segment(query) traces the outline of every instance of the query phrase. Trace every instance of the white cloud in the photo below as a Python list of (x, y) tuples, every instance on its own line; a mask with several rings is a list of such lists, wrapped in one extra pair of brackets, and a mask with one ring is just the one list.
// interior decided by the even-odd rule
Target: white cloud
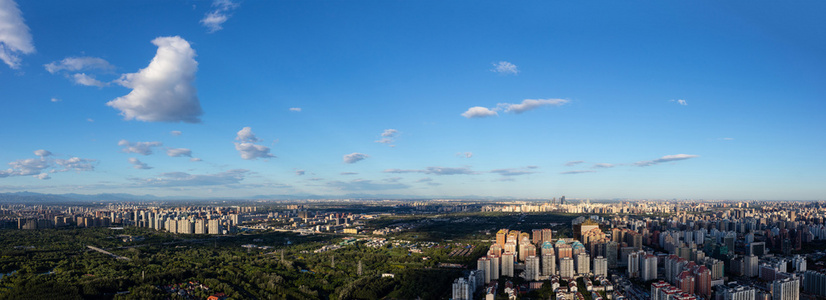
[(72, 78), (75, 83), (78, 84), (86, 86), (92, 86), (103, 87), (108, 85), (108, 84), (100, 81), (91, 76), (84, 73), (77, 73), (73, 75), (72, 74)]
[(179, 136), (183, 133), (180, 131), (171, 131), (170, 134), (174, 136)]
[(260, 141), (251, 130), (251, 127), (245, 127), (237, 133), (236, 140), (241, 142), (235, 142), (235, 148), (240, 154), (243, 159), (250, 160), (261, 158), (271, 158), (276, 157), (269, 153), (270, 152), (270, 148), (260, 145), (254, 143)]
[(677, 100), (672, 100), (674, 99), (668, 101), (671, 102), (675, 102), (679, 104), (679, 105), (686, 106), (687, 104), (686, 100), (681, 99)]
[(193, 162), (200, 162), (203, 160), (200, 158), (190, 158), (190, 161)]
[(12, 168), (8, 170), (7, 169), (9, 176), (18, 176), (35, 175), (39, 174), (44, 170), (52, 167), (51, 162), (47, 160), (42, 158), (38, 159), (30, 158), (32, 159), (21, 159), (10, 162), (9, 165)]
[(456, 155), (460, 157), (468, 158), (472, 158), (473, 157), (473, 153), (471, 152), (458, 152)]
[(236, 140), (244, 142), (252, 142), (250, 143), (258, 142), (260, 141), (251, 130), (251, 127), (245, 127), (241, 130), (237, 132)]
[(385, 129), (381, 135), (383, 137), (394, 137), (398, 132), (398, 130), (394, 129)]
[(150, 122), (176, 122), (199, 123), (202, 110), (194, 83), (198, 65), (194, 58), (195, 52), (187, 41), (176, 35), (175, 37), (158, 37), (151, 42), (158, 47), (157, 53), (148, 66), (135, 73), (124, 74), (115, 82), (133, 90), (128, 94), (110, 101), (107, 105), (119, 110), (126, 120), (135, 119)]
[(512, 75), (516, 75), (519, 71), (516, 65), (506, 61), (501, 61), (493, 64), (494, 68), (491, 71), (502, 74)]
[(34, 154), (39, 157), (44, 158), (52, 155), (52, 153), (51, 152), (46, 150), (41, 149), (39, 150), (34, 151)]
[(183, 156), (190, 157), (192, 156), (192, 152), (190, 149), (184, 148), (168, 148), (166, 152), (168, 156), (173, 157), (181, 157)]
[(54, 98), (54, 97), (50, 99), (52, 103), (53, 102), (60, 102), (61, 100), (62, 99)]
[(590, 170), (573, 170), (575, 171), (570, 171), (562, 172), (559, 174), (568, 175), (576, 174), (589, 173), (593, 173), (596, 171)]
[(542, 106), (560, 106), (570, 102), (569, 100), (561, 99), (524, 99), (520, 104), (516, 104), (504, 103), (498, 105), (504, 107), (506, 112), (512, 112), (518, 114), (527, 111), (535, 109)]
[(128, 159), (129, 163), (133, 164), (133, 168), (138, 169), (153, 169), (145, 163), (136, 158), (130, 158)]
[(734, 140), (734, 138), (726, 137), (722, 138), (718, 138), (718, 140), (729, 141)]
[(94, 119), (91, 118), (87, 118), (86, 121), (89, 122), (94, 122)]
[(138, 185), (167, 187), (186, 186), (205, 186), (239, 184), (249, 172), (249, 170), (241, 169), (235, 169), (224, 172), (213, 174), (195, 175), (183, 172), (175, 172), (163, 173), (159, 176), (154, 178), (138, 179), (131, 179), (138, 183)]
[(303, 170), (298, 169), (300, 170), (295, 170), (295, 174), (298, 176), (302, 176), (306, 174), (306, 172), (307, 171)]
[(578, 161), (570, 161), (566, 163), (565, 162), (565, 166), (574, 166), (585, 162), (580, 160)]
[(419, 173), (437, 175), (474, 175), (479, 173), (474, 171), (469, 168), (465, 167), (456, 168), (446, 167), (427, 167), (426, 169), (420, 170), (398, 169), (387, 169), (382, 172), (387, 173)]
[(498, 114), (495, 110), (492, 110), (485, 107), (477, 106), (469, 108), (466, 112), (465, 112), (461, 114), (463, 116), (467, 118), (480, 118), (499, 115)]
[(528, 167), (524, 168), (518, 168), (496, 169), (489, 172), (494, 173), (504, 176), (514, 176), (527, 175), (537, 173), (536, 171), (529, 171), (537, 168), (535, 167)]
[(93, 163), (97, 161), (93, 159), (86, 159), (77, 157), (73, 157), (69, 159), (56, 159), (55, 162), (58, 165), (63, 167), (65, 169), (59, 170), (52, 170), (52, 172), (79, 171), (91, 171), (95, 169)]
[(613, 168), (615, 166), (614, 164), (606, 163), (597, 163), (593, 165), (593, 168)]
[(200, 22), (203, 26), (208, 27), (208, 32), (212, 33), (223, 29), (222, 25), (228, 20), (230, 15), (229, 12), (236, 8), (239, 5), (229, 0), (215, 0), (211, 5), (215, 8), (208, 12)]
[(293, 108), (289, 108), (289, 111), (297, 112), (301, 112), (302, 110), (302, 108), (296, 107), (291, 107)]
[(240, 154), (243, 159), (248, 160), (253, 160), (259, 158), (272, 158), (276, 157), (268, 152), (270, 152), (270, 148), (264, 146), (251, 143), (241, 142), (243, 143), (235, 143), (235, 148)]
[(16, 2), (12, 0), (0, 0), (0, 59), (12, 69), (19, 69), (21, 61), (20, 54), (30, 54), (35, 52), (35, 48), (32, 41), (32, 37), (29, 31), (29, 27), (25, 23), (20, 10)]
[(114, 71), (115, 67), (105, 60), (101, 58), (93, 57), (68, 57), (60, 61), (57, 61), (44, 65), (45, 69), (52, 74), (62, 71), (74, 72), (84, 70), (97, 70), (111, 72), (109, 71)]
[(636, 162), (634, 165), (642, 167), (649, 166), (669, 162), (689, 159), (692, 158), (699, 157), (699, 155), (679, 154), (674, 155), (667, 155), (655, 160), (643, 161)]
[(162, 142), (130, 142), (124, 139), (124, 140), (119, 141), (118, 145), (124, 147), (121, 152), (128, 153), (135, 153), (143, 155), (148, 155), (152, 154), (152, 148), (162, 146)]
[(359, 173), (353, 172), (341, 172), (340, 175), (346, 175), (344, 176), (352, 175), (356, 175)]
[(355, 163), (359, 161), (363, 160), (369, 157), (370, 156), (362, 153), (352, 153), (343, 156), (343, 162), (349, 164)]
[(42, 173), (38, 175), (33, 176), (35, 177), (42, 180), (46, 180), (51, 179), (51, 178), (48, 173)]
[(395, 129), (386, 129), (382, 132), (381, 136), (382, 138), (378, 140), (377, 140), (373, 142), (387, 144), (391, 144), (395, 142), (395, 139), (399, 131)]

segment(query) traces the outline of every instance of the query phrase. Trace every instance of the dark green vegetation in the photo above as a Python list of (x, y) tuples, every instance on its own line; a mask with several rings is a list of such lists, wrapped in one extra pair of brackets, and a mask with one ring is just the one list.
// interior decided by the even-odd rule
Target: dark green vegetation
[[(338, 250), (314, 253), (318, 248), (341, 243), (347, 235), (323, 234), (303, 236), (288, 232), (265, 232), (232, 236), (176, 235), (143, 228), (128, 227), (123, 230), (92, 228), (49, 229), (32, 231), (11, 229), (0, 230), (0, 273), (16, 272), (0, 279), (0, 299), (185, 299), (163, 288), (176, 284), (196, 282), (209, 289), (199, 288), (188, 290), (188, 295), (195, 299), (203, 299), (215, 293), (224, 293), (231, 299), (415, 299), (448, 299), (453, 279), (462, 275), (467, 269), (439, 268), (439, 263), (461, 264), (475, 269), (475, 260), (484, 254), (498, 228), (523, 229), (542, 228), (541, 223), (570, 222), (571, 216), (480, 214), (476, 213), (377, 219), (368, 226), (378, 228), (398, 223), (420, 223), (420, 227), (388, 236), (369, 236), (390, 241), (382, 247), (368, 247), (365, 240), (351, 243)], [(121, 260), (87, 249), (88, 245), (99, 247), (130, 260)], [(411, 253), (408, 242), (412, 243), (429, 241), (437, 244), (419, 248), (423, 253)], [(448, 255), (456, 248), (471, 249), (464, 256)], [(121, 235), (144, 237), (140, 241), (123, 242)], [(268, 249), (241, 247), (246, 244), (272, 247)], [(362, 265), (362, 275), (357, 274), (359, 261)], [(394, 277), (381, 277), (386, 273)]]

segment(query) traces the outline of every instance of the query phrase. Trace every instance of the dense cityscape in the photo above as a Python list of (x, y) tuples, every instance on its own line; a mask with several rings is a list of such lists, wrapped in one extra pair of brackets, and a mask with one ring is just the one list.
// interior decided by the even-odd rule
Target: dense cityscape
[[(36, 298), (43, 294), (17, 294), (32, 281), (85, 298), (172, 298), (176, 299), (305, 298), (359, 299), (419, 297), (429, 299), (721, 299), (762, 299), (788, 300), (826, 298), (826, 223), (826, 203), (806, 201), (676, 201), (654, 200), (595, 201), (561, 197), (543, 201), (429, 200), (372, 200), (240, 201), (237, 206), (203, 202), (182, 206), (169, 203), (76, 203), (72, 205), (0, 204), (4, 254), (1, 263), (0, 295), (6, 298)], [(203, 277), (196, 268), (188, 272), (147, 275), (148, 258), (163, 266), (171, 262), (156, 261), (161, 247), (168, 258), (195, 250), (235, 253), (264, 265), (276, 263), (270, 274), (280, 276), (284, 286), (244, 286), (225, 279)], [(81, 244), (58, 249), (36, 244), (26, 233), (42, 235), (97, 235)], [(94, 280), (104, 270), (87, 268), (66, 269), (84, 259), (102, 260), (128, 279), (115, 282)], [(90, 278), (61, 283), (66, 272), (79, 272)], [(414, 276), (433, 281), (429, 286), (404, 284)], [(342, 284), (334, 287), (324, 283), (327, 274), (337, 274)], [(57, 250), (58, 257), (41, 257)]]

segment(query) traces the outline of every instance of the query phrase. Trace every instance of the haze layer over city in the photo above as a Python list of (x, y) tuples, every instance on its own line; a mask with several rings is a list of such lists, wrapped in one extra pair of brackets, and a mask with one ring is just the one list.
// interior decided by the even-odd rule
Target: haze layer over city
[(826, 117), (826, 20), (823, 2), (709, 1), (651, 3), (523, 1), (518, 3), (487, 1), (64, 1), (0, 0), (0, 211), (0, 299), (682, 299), (816, 299), (826, 297), (826, 172)]

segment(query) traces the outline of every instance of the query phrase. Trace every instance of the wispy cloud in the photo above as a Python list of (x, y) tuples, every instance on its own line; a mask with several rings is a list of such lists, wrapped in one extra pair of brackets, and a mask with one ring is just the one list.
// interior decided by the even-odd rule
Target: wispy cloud
[(293, 108), (289, 108), (289, 111), (297, 112), (301, 112), (302, 110), (302, 108), (298, 107), (291, 107)]
[(390, 144), (394, 143), (399, 132), (398, 130), (394, 129), (385, 129), (382, 133), (380, 139), (375, 141), (377, 143)]
[(534, 174), (539, 172), (533, 171), (531, 171), (537, 168), (534, 166), (528, 166), (530, 167), (520, 168), (513, 168), (499, 169), (491, 170), (490, 173), (493, 173), (498, 174), (504, 176), (516, 176)]
[(594, 168), (612, 168), (616, 166), (614, 164), (606, 163), (597, 163), (592, 166)]
[(471, 152), (458, 152), (456, 155), (460, 157), (468, 158), (472, 158), (473, 157), (473, 153)]
[(673, 100), (669, 100), (669, 102), (675, 102), (679, 104), (679, 105), (686, 106), (687, 104), (686, 100), (681, 99), (675, 100), (671, 99)]
[(29, 28), (25, 23), (22, 13), (15, 1), (11, 0), (0, 0), (0, 59), (12, 69), (19, 69), (21, 61), (20, 54), (30, 54), (35, 52), (35, 48), (33, 44)]
[(514, 75), (518, 74), (519, 71), (516, 65), (506, 61), (499, 61), (501, 62), (493, 63), (493, 69), (490, 71), (495, 72), (501, 74), (510, 75)]
[(133, 168), (138, 169), (152, 169), (152, 167), (136, 158), (130, 158), (128, 159), (129, 163), (133, 164)]
[(735, 138), (725, 137), (723, 138), (718, 138), (718, 140), (729, 141), (735, 140), (733, 139)]
[(121, 152), (128, 153), (135, 153), (143, 155), (149, 155), (153, 153), (152, 150), (153, 147), (158, 147), (162, 146), (162, 142), (130, 142), (124, 139), (118, 142), (118, 145), (124, 147)]
[(211, 186), (237, 184), (244, 180), (249, 171), (244, 169), (236, 169), (214, 174), (208, 174), (196, 175), (183, 172), (173, 172), (163, 173), (156, 177), (140, 179), (141, 178), (132, 178), (138, 185), (145, 186), (170, 187), (189, 186)]
[(258, 158), (274, 158), (275, 156), (270, 153), (270, 148), (262, 145), (254, 144), (260, 141), (251, 130), (251, 127), (244, 127), (237, 133), (236, 140), (239, 142), (234, 142), (235, 148), (240, 154), (242, 159), (249, 160), (254, 160)]
[(53, 98), (50, 99), (51, 102), (60, 102), (61, 100), (61, 99), (53, 97)]
[(77, 73), (73, 75), (72, 74), (72, 78), (75, 83), (80, 85), (89, 86), (103, 87), (109, 85), (96, 79), (92, 76), (84, 73)]
[(684, 160), (692, 158), (699, 157), (699, 155), (679, 154), (674, 155), (667, 155), (657, 159), (645, 161), (640, 161), (633, 164), (641, 167), (649, 166), (669, 162)]
[(299, 170), (295, 170), (295, 174), (298, 176), (302, 176), (306, 174), (305, 170), (297, 169)]
[(124, 74), (114, 82), (133, 90), (128, 94), (110, 101), (107, 105), (119, 110), (126, 120), (135, 119), (148, 122), (174, 122), (201, 123), (200, 117), (203, 113), (194, 83), (198, 65), (194, 58), (195, 52), (187, 41), (180, 37), (158, 37), (151, 42), (158, 47), (157, 53), (146, 68), (140, 70), (136, 73)]
[(170, 134), (174, 136), (179, 136), (183, 133), (180, 131), (171, 131)]
[(560, 174), (567, 175), (576, 174), (589, 173), (593, 173), (596, 171), (590, 170), (573, 170), (575, 171), (570, 171), (560, 172)]
[(356, 172), (341, 172), (340, 175), (348, 176), (351, 175), (358, 175), (358, 173)]
[(115, 67), (105, 60), (97, 57), (67, 57), (62, 60), (49, 63), (44, 65), (45, 68), (49, 73), (54, 74), (62, 71), (73, 72), (88, 70), (94, 70), (98, 71), (111, 72), (115, 70)]
[(369, 155), (361, 153), (352, 153), (343, 156), (343, 162), (347, 164), (351, 164), (365, 159), (369, 157)]
[(573, 166), (584, 163), (584, 161), (580, 160), (576, 161), (570, 161), (564, 164), (564, 165), (569, 167), (572, 166)]
[(207, 27), (209, 33), (213, 33), (222, 29), (223, 24), (229, 19), (231, 11), (238, 7), (238, 3), (233, 2), (229, 0), (215, 0), (212, 4), (213, 10), (209, 11), (200, 21), (203, 26)]
[(192, 157), (192, 152), (190, 149), (184, 148), (168, 148), (166, 152), (168, 156), (173, 157)]
[(456, 168), (446, 167), (428, 167), (425, 169), (420, 170), (400, 169), (387, 169), (382, 172), (387, 173), (399, 173), (397, 174), (406, 173), (419, 173), (437, 175), (474, 175), (479, 173), (474, 171), (469, 168), (465, 167)]

